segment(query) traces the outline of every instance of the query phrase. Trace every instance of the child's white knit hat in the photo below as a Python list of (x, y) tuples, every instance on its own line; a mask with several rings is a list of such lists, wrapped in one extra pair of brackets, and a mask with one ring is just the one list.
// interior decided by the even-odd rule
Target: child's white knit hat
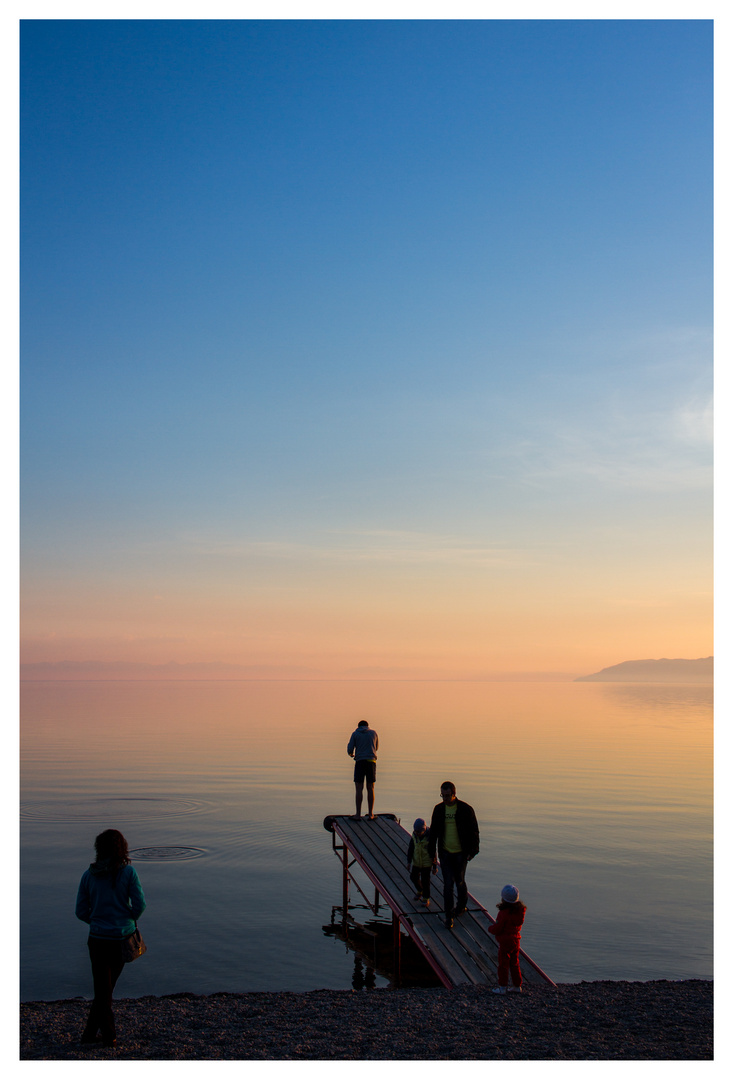
[(519, 891), (515, 885), (505, 885), (501, 892), (501, 897), (504, 902), (511, 903), (515, 903), (519, 897)]

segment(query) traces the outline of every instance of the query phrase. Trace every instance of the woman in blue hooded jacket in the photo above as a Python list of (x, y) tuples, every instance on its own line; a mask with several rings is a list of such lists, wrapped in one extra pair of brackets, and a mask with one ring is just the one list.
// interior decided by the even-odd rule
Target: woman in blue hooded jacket
[(94, 985), (94, 997), (81, 1041), (85, 1043), (95, 1043), (100, 1033), (103, 1046), (116, 1046), (116, 1035), (112, 1004), (113, 990), (124, 965), (122, 945), (136, 930), (136, 921), (145, 909), (145, 899), (136, 870), (130, 864), (127, 841), (119, 831), (109, 828), (95, 838), (96, 859), (82, 875), (77, 895), (76, 916), (90, 926), (88, 942)]

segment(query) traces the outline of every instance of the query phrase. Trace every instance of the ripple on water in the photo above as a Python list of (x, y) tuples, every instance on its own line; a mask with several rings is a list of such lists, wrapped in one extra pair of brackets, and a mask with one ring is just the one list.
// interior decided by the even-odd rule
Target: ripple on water
[(21, 803), (20, 815), (23, 819), (65, 822), (107, 820), (116, 824), (131, 821), (141, 821), (203, 813), (210, 809), (210, 805), (202, 801), (172, 796), (164, 797), (117, 797), (112, 796), (73, 800), (55, 799)]
[(154, 847), (145, 847), (133, 849), (129, 851), (130, 858), (135, 861), (180, 861), (200, 858), (206, 854), (206, 849), (195, 847), (167, 846), (158, 846)]

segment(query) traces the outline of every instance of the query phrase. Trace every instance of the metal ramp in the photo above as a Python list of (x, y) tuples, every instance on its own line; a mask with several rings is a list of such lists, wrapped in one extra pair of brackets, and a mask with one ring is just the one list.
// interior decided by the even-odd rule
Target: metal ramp
[[(373, 819), (337, 815), (326, 817), (323, 827), (332, 833), (332, 845), (342, 864), (342, 914), (345, 922), (348, 917), (350, 884), (355, 886), (373, 912), (377, 914), (381, 898), (392, 911), (393, 941), (395, 970), (399, 979), (401, 926), (408, 933), (446, 988), (464, 985), (496, 985), (498, 947), (487, 927), (496, 921), (483, 906), (469, 893), (466, 913), (456, 918), (452, 930), (444, 926), (443, 883), (441, 870), (431, 878), (431, 901), (429, 909), (414, 899), (414, 887), (407, 868), (407, 852), (410, 836), (393, 814), (379, 814)], [(520, 949), (520, 959), (524, 983), (556, 984)], [(374, 903), (369, 899), (352, 872), (355, 863), (375, 887)]]

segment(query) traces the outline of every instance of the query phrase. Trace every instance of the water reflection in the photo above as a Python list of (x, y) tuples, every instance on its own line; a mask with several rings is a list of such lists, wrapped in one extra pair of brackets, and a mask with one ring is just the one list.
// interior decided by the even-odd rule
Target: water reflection
[[(352, 988), (357, 989), (376, 985), (377, 975), (391, 986), (442, 986), (440, 980), (408, 934), (400, 933), (400, 947), (399, 976), (396, 970), (391, 912), (388, 919), (372, 918), (361, 921), (351, 916), (344, 922), (340, 907), (333, 907), (331, 914), (331, 922), (322, 928), (325, 935), (343, 942), (347, 950), (354, 958), (354, 972), (352, 978)], [(363, 905), (350, 905), (350, 912), (359, 908), (368, 909)]]
[[(341, 894), (340, 871), (321, 823), (326, 815), (353, 811), (353, 768), (345, 747), (358, 719), (367, 717), (380, 735), (376, 811), (393, 813), (408, 825), (418, 816), (428, 819), (445, 778), (477, 810), (482, 848), (469, 870), (469, 890), (491, 911), (504, 884), (515, 881), (527, 903), (526, 950), (555, 981), (601, 978), (708, 978), (712, 972), (712, 918), (704, 897), (712, 894), (712, 694), (708, 687), (615, 684), (367, 683), (27, 683), (22, 686), (21, 779), (22, 994), (24, 999), (72, 997), (85, 991), (84, 927), (73, 923), (73, 901), (81, 872), (91, 860), (95, 832), (121, 825), (133, 848), (201, 850), (205, 858), (148, 858), (140, 870), (149, 905), (144, 915), (150, 962), (131, 965), (127, 983), (131, 994), (349, 987), (353, 965), (344, 966), (343, 943), (322, 932), (323, 913)], [(199, 929), (193, 942), (187, 936), (192, 917)], [(629, 897), (643, 897), (630, 918)]]
[(671, 709), (678, 717), (694, 721), (708, 714), (713, 704), (714, 690), (712, 685), (687, 685), (617, 683), (597, 683), (600, 695), (611, 707), (631, 709), (641, 717), (652, 712), (662, 712), (666, 714)]
[(354, 958), (354, 972), (352, 978), (352, 986), (354, 990), (373, 989), (376, 987), (376, 978), (374, 966), (365, 965), (359, 955), (355, 953)]

